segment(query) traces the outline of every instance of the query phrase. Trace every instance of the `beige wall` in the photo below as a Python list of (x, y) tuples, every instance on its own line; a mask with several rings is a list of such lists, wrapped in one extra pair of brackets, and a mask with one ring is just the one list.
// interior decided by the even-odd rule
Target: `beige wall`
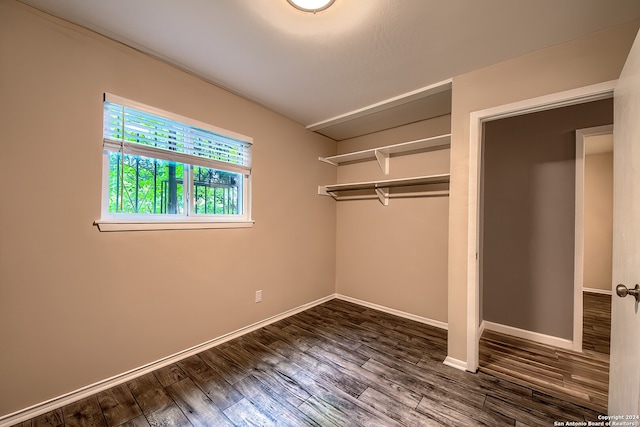
[[(390, 199), (388, 206), (384, 206), (377, 200), (337, 201), (337, 236), (336, 289), (338, 293), (426, 318), (443, 322), (447, 322), (447, 277), (448, 197)], [(354, 182), (444, 173), (449, 173), (449, 149), (391, 157), (389, 175), (384, 175), (376, 161), (354, 163), (338, 167), (338, 182)], [(449, 133), (450, 127), (450, 115), (374, 134), (339, 142), (339, 151), (343, 153), (393, 144)]]
[[(584, 262), (583, 287), (587, 288), (612, 291), (612, 239), (613, 217), (613, 152), (594, 154), (585, 156), (584, 187)], [(588, 144), (589, 138), (584, 140)]]
[(573, 334), (575, 227), (575, 158), (576, 152), (575, 129), (611, 124), (613, 120), (613, 99), (608, 99), (488, 122), (484, 127), (484, 166), (483, 173), (484, 187), (481, 253), (483, 293), (483, 319), (494, 323), (570, 340)]
[(467, 318), (467, 254), (468, 232), (469, 158), (469, 118), (471, 112), (485, 109), (535, 97), (616, 79), (619, 75), (638, 28), (638, 21), (611, 28), (574, 41), (558, 45), (456, 77), (453, 81), (451, 171), (451, 185), (449, 221), (448, 296), (449, 356), (466, 362)]
[[(145, 55), (13, 1), (1, 1), (0, 6), (0, 112), (2, 139), (0, 238), (0, 416), (66, 393), (156, 360), (335, 292), (335, 201), (317, 195), (317, 184), (336, 181), (336, 171), (318, 162), (317, 157), (335, 154), (336, 143), (305, 130), (302, 126)], [(256, 223), (252, 229), (113, 233), (100, 233), (91, 223), (100, 217), (102, 150), (102, 92), (112, 93), (254, 137), (253, 213)], [(253, 301), (256, 289), (263, 289), (263, 302), (256, 305)]]

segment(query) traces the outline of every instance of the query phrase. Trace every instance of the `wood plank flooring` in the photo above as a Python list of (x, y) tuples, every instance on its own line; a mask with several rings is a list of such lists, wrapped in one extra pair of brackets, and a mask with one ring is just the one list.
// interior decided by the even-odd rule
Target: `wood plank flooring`
[(595, 421), (598, 412), (485, 373), (471, 374), (443, 365), (447, 347), (446, 331), (335, 299), (98, 394), (20, 424), (24, 427), (45, 426), (320, 426), (537, 426), (551, 426), (556, 421)]
[(511, 381), (518, 383), (547, 394), (603, 413), (607, 411), (609, 368), (609, 351), (611, 308), (611, 296), (588, 293), (584, 293), (583, 330), (583, 353), (578, 353), (540, 344), (486, 330), (480, 342), (480, 371)]
[(606, 355), (610, 354), (611, 311), (611, 296), (592, 293), (584, 293), (583, 306), (583, 351), (587, 350)]

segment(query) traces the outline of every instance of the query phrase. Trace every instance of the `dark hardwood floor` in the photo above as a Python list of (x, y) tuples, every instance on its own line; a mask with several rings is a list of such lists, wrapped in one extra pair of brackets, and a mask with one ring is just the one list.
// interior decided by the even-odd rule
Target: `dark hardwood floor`
[(20, 426), (147, 426), (151, 425), (202, 426), (437, 426), (552, 426), (555, 421), (596, 421), (598, 412), (485, 373), (471, 374), (443, 365), (447, 348), (446, 331), (339, 300), (333, 300), (98, 394), (25, 422)]
[(521, 384), (564, 400), (584, 406), (603, 413), (607, 411), (609, 372), (609, 349), (611, 318), (611, 296), (598, 294), (584, 293), (583, 326), (583, 353), (578, 353), (540, 344), (494, 332), (485, 331), (480, 342), (480, 371)]
[(611, 311), (611, 296), (592, 293), (584, 293), (583, 308), (583, 351), (589, 351), (606, 355), (610, 354)]

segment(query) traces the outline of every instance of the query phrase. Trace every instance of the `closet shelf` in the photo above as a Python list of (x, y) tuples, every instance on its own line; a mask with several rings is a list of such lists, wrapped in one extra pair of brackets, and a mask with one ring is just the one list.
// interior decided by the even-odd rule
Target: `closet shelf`
[[(373, 190), (382, 204), (386, 206), (390, 197), (390, 193), (389, 189), (401, 187), (417, 186), (449, 183), (450, 178), (450, 174), (433, 175), (394, 179), (338, 184), (334, 184), (318, 187), (318, 194), (330, 196), (337, 200), (344, 200), (346, 199), (338, 195), (339, 192), (344, 192), (360, 190)], [(437, 191), (435, 192), (422, 192), (426, 195), (432, 194), (435, 195), (441, 195), (448, 192)], [(363, 197), (357, 196), (353, 198), (361, 198)]]
[(382, 170), (385, 174), (389, 174), (389, 157), (394, 154), (398, 155), (436, 149), (444, 149), (450, 147), (451, 134), (446, 134), (438, 136), (411, 141), (392, 145), (327, 157), (319, 157), (319, 160), (332, 165), (337, 166), (344, 163), (363, 160), (377, 160)]

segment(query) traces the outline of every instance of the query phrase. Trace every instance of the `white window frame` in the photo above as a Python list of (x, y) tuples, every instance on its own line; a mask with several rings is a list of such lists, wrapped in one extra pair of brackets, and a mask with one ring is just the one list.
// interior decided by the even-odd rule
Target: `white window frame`
[[(184, 209), (185, 213), (181, 215), (171, 214), (133, 214), (113, 213), (109, 212), (109, 153), (118, 151), (113, 149), (114, 141), (103, 137), (102, 186), (101, 219), (93, 222), (101, 232), (118, 231), (170, 230), (193, 229), (242, 228), (252, 227), (254, 223), (251, 216), (251, 166), (244, 166), (241, 171), (235, 164), (222, 162), (212, 165), (208, 164), (216, 161), (204, 161), (200, 166), (241, 174), (243, 178), (242, 195), (242, 215), (196, 214), (192, 212), (194, 205), (195, 195), (193, 191), (194, 183), (190, 165), (181, 161), (180, 157), (186, 158), (190, 157), (193, 164), (198, 164), (197, 156), (191, 156), (187, 154), (178, 153), (175, 162), (184, 163), (184, 190), (186, 194)], [(227, 137), (233, 138), (252, 145), (253, 138), (217, 127), (134, 101), (115, 95), (104, 93), (104, 101), (131, 108), (202, 129)], [(125, 151), (123, 142), (123, 151), (127, 154), (138, 156), (154, 157), (144, 151), (144, 147), (138, 152), (135, 147), (130, 147)]]

